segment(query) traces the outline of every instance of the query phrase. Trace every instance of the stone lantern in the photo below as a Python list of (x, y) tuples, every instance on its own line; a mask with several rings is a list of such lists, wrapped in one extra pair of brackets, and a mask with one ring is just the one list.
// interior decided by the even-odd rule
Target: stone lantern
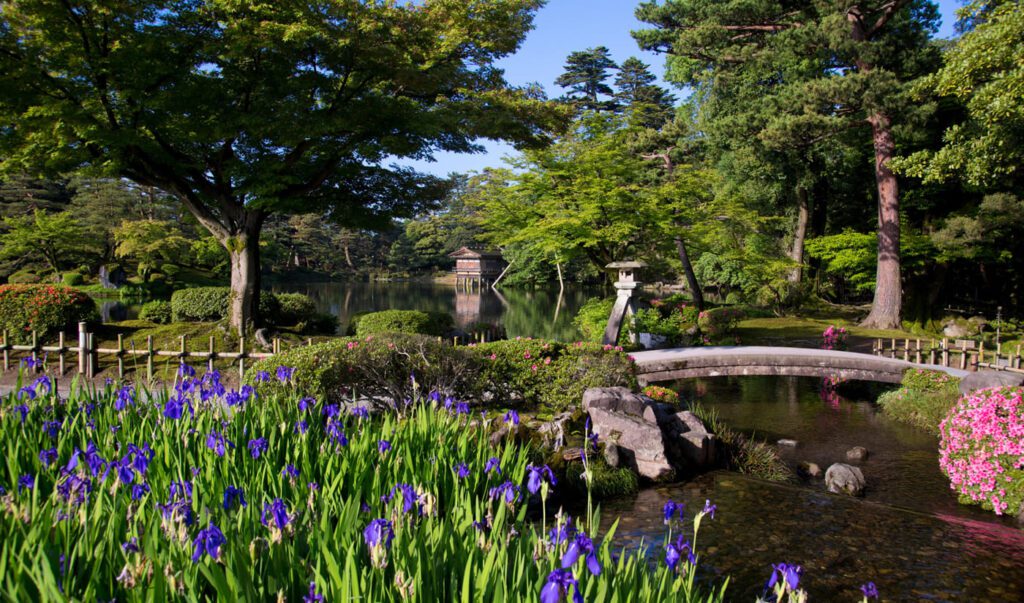
[(633, 291), (641, 284), (637, 279), (639, 271), (647, 265), (643, 262), (635, 261), (621, 261), (608, 264), (606, 268), (611, 271), (617, 271), (618, 279), (614, 284), (617, 293), (616, 300), (609, 317), (601, 343), (614, 345), (618, 339), (622, 324), (625, 318), (636, 313), (635, 303), (632, 299)]

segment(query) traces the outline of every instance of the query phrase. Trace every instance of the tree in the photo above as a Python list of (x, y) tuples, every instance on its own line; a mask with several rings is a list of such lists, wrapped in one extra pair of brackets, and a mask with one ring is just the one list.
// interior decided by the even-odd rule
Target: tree
[(1021, 169), (1024, 164), (1024, 63), (1019, 59), (1024, 53), (1024, 12), (1017, 1), (987, 0), (973, 2), (960, 11), (961, 22), (968, 21), (973, 25), (944, 55), (942, 68), (922, 79), (916, 87), (922, 98), (934, 95), (950, 98), (964, 104), (966, 119), (945, 129), (943, 146), (937, 150), (922, 150), (893, 165), (902, 173), (923, 178), (925, 182), (938, 182), (959, 179), (975, 187), (1013, 187), (1024, 180)]
[(582, 110), (612, 110), (616, 107), (615, 100), (602, 100), (602, 97), (613, 97), (613, 89), (605, 82), (610, 76), (609, 71), (618, 68), (610, 56), (610, 51), (604, 45), (582, 51), (571, 52), (564, 67), (564, 73), (555, 80), (556, 85), (570, 90), (565, 96)]
[[(933, 31), (937, 13), (933, 4), (918, 0), (863, 0), (847, 2), (721, 2), (705, 0), (644, 1), (636, 11), (639, 19), (655, 27), (633, 33), (644, 49), (670, 53), (669, 77), (682, 84), (710, 86), (737, 70), (764, 83), (764, 95), (774, 97), (778, 118), (763, 132), (765, 137), (785, 137), (799, 131), (803, 137), (816, 130), (822, 136), (830, 136), (847, 128), (870, 126), (874, 158), (878, 208), (876, 285), (871, 311), (862, 324), (878, 327), (899, 327), (902, 307), (900, 256), (899, 194), (896, 177), (889, 165), (895, 151), (894, 118), (905, 117), (911, 108), (903, 101), (904, 83), (919, 75), (913, 69), (927, 66), (928, 36)], [(785, 78), (784, 66), (798, 63), (807, 60), (818, 71), (814, 77)], [(753, 72), (742, 69), (753, 66)]]
[(628, 108), (637, 114), (635, 120), (640, 126), (657, 128), (669, 121), (673, 117), (675, 97), (660, 86), (655, 84), (656, 78), (649, 70), (649, 66), (635, 57), (629, 57), (621, 65), (614, 81), (616, 91), (614, 95), (616, 101), (622, 106)]
[(259, 238), (265, 219), (275, 213), (323, 213), (349, 226), (382, 227), (395, 216), (410, 216), (437, 201), (447, 187), (443, 181), (384, 163), (394, 157), (425, 158), (437, 150), (468, 152), (481, 150), (476, 138), (508, 139), (518, 145), (543, 144), (546, 129), (558, 127), (563, 111), (533, 91), (509, 88), (493, 62), (517, 49), (543, 0), (479, 0), (468, 4), (443, 0), (403, 3), (385, 1), (329, 0), (313, 3), (202, 0), (195, 2), (60, 2), (27, 0), (4, 4), (0, 17), (0, 169), (56, 172), (82, 168), (169, 191), (229, 251), (231, 271), (230, 324), (243, 333), (257, 316), (260, 275)]
[(167, 262), (180, 263), (180, 258), (190, 250), (190, 244), (170, 221), (145, 219), (147, 220), (125, 220), (113, 231), (116, 244), (115, 253), (118, 257), (135, 259), (138, 263), (138, 273), (147, 281), (149, 274), (157, 268), (159, 264)]
[(83, 232), (70, 212), (49, 213), (37, 208), (30, 216), (7, 217), (2, 220), (7, 232), (0, 234), (0, 258), (27, 258), (38, 257), (43, 260), (56, 275), (60, 274), (61, 266), (69, 255), (80, 252), (87, 248), (90, 242)]

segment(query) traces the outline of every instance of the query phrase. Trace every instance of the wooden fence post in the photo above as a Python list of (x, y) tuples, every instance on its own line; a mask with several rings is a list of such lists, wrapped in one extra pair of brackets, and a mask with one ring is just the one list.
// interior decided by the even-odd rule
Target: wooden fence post
[(147, 338), (147, 381), (152, 384), (154, 377), (154, 355), (153, 338), (150, 334)]
[(8, 333), (6, 329), (2, 330), (3, 344), (3, 370), (6, 372), (9, 368), (9, 362), (8, 339)]
[(892, 337), (891, 342), (891, 346), (890, 357), (894, 359), (896, 358), (896, 339)]
[(1021, 345), (1016, 346), (1016, 352), (1015, 357), (1012, 363), (1012, 367), (1019, 369), (1021, 366)]
[(186, 345), (186, 336), (181, 334), (180, 340), (179, 364), (184, 364), (187, 356)]
[(95, 338), (93, 333), (88, 333), (87, 337), (89, 350), (88, 355), (88, 371), (87, 375), (90, 379), (96, 376), (95, 375), (98, 367), (98, 356), (97, 347), (95, 343)]
[(919, 338), (916, 341), (915, 356), (915, 362), (921, 365), (922, 361), (921, 341)]
[(84, 376), (87, 372), (88, 360), (88, 336), (86, 332), (86, 322), (79, 322), (78, 327), (78, 373)]
[(978, 357), (975, 365), (977, 369), (980, 369), (982, 364), (984, 364), (984, 342), (983, 340), (979, 342)]
[(65, 355), (66, 351), (65, 342), (65, 335), (62, 329), (58, 334), (58, 362), (59, 374), (63, 376), (65, 369)]
[(903, 360), (908, 362), (910, 358), (910, 339), (904, 339), (904, 343)]
[(967, 370), (967, 354), (966, 341), (961, 339), (960, 352), (960, 370)]
[(239, 357), (238, 355), (239, 365), (239, 377), (240, 381), (244, 380), (245, 368), (245, 358), (246, 354), (245, 347), (245, 340), (244, 336), (240, 338)]
[(33, 329), (31, 333), (32, 337), (32, 346), (31, 357), (34, 364), (39, 361), (38, 352), (39, 348), (38, 339), (38, 335), (37, 331)]
[(931, 340), (930, 339), (929, 356), (929, 364), (936, 365), (937, 357), (936, 359), (937, 354), (935, 346), (935, 339)]
[(119, 380), (124, 378), (124, 354), (123, 335), (119, 333), (117, 337), (117, 362)]
[(942, 359), (942, 366), (949, 367), (949, 359), (948, 342), (947, 338), (943, 338), (941, 343)]
[(215, 337), (210, 335), (209, 340), (209, 351), (207, 367), (208, 372), (212, 372), (214, 369), (214, 362), (216, 357), (215, 346)]

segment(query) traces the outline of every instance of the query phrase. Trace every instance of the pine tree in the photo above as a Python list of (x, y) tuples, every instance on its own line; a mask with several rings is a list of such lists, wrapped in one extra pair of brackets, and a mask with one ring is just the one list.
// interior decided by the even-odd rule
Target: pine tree
[(617, 106), (614, 100), (601, 98), (614, 96), (613, 89), (605, 82), (610, 76), (610, 71), (617, 69), (616, 63), (611, 59), (609, 49), (603, 46), (572, 52), (567, 59), (563, 74), (558, 77), (555, 82), (558, 86), (570, 89), (565, 98), (582, 109), (595, 111), (604, 110), (614, 110)]

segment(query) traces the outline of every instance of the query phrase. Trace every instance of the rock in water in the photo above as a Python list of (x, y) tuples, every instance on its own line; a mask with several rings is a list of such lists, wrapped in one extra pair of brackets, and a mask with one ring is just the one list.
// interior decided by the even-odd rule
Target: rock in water
[(847, 494), (853, 496), (862, 496), (865, 485), (865, 480), (863, 474), (859, 468), (843, 463), (835, 463), (828, 468), (825, 474), (825, 483), (829, 492), (840, 494)]
[(609, 467), (616, 468), (620, 465), (621, 460), (618, 447), (613, 442), (609, 442), (604, 445), (603, 456), (605, 462)]
[(869, 454), (867, 449), (861, 446), (856, 446), (846, 451), (846, 457), (848, 461), (853, 461), (860, 462), (866, 460)]
[(781, 439), (777, 441), (777, 445), (781, 447), (787, 447), (794, 448), (798, 446), (798, 441), (793, 439)]
[(798, 473), (801, 477), (810, 478), (817, 478), (821, 476), (821, 468), (815, 463), (808, 461), (803, 461), (797, 468)]

